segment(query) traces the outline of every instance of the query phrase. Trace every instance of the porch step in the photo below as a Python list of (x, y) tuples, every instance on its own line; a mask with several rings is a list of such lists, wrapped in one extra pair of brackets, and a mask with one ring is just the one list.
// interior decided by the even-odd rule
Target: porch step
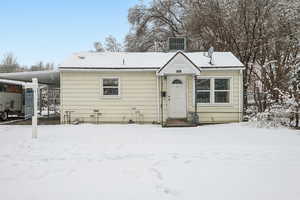
[(193, 127), (198, 126), (192, 123), (187, 121), (187, 119), (167, 119), (166, 124), (165, 123), (164, 127)]

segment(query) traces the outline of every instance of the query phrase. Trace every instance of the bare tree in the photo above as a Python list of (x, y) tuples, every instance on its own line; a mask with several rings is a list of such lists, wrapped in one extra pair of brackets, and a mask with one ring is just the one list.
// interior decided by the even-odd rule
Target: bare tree
[(4, 73), (8, 73), (12, 72), (21, 71), (18, 63), (17, 64), (17, 60), (16, 57), (11, 53), (9, 53), (4, 55), (2, 61), (0, 65), (0, 72)]
[(122, 45), (118, 42), (116, 38), (111, 35), (109, 35), (109, 36), (105, 38), (105, 50), (107, 51), (114, 52), (118, 52), (122, 51)]
[[(155, 41), (166, 41), (169, 36), (186, 36), (188, 39), (187, 51), (206, 51), (211, 45), (218, 51), (232, 51), (244, 64), (246, 69), (244, 71), (244, 90), (246, 94), (250, 85), (252, 77), (256, 76), (254, 66), (260, 66), (260, 74), (263, 78), (269, 73), (273, 84), (283, 87), (285, 82), (291, 69), (289, 64), (295, 57), (299, 53), (296, 47), (299, 41), (299, 36), (294, 35), (300, 28), (300, 4), (298, 0), (189, 0), (153, 0), (149, 7), (140, 3), (129, 10), (128, 19), (131, 25), (131, 29), (125, 41), (126, 51), (152, 51)], [(272, 65), (266, 64), (276, 59), (276, 70), (271, 70)], [(265, 80), (261, 82), (268, 88), (275, 86)], [(244, 97), (244, 107), (247, 108), (247, 94)]]
[[(260, 89), (263, 94), (270, 94), (273, 101), (277, 102), (281, 102), (281, 95), (278, 91), (291, 93), (291, 87), (293, 83), (290, 81), (295, 73), (295, 66), (297, 66), (300, 61), (299, 54), (300, 54), (299, 35), (299, 13), (294, 11), (299, 10), (299, 2), (295, 1), (285, 1), (283, 0), (278, 2), (273, 10), (272, 15), (272, 20), (269, 21), (266, 27), (267, 31), (267, 35), (264, 39), (264, 43), (258, 47), (259, 51), (256, 61), (253, 65), (255, 69), (249, 78), (255, 81), (248, 81), (256, 84), (257, 82), (261, 85)], [(263, 110), (267, 108), (266, 102), (266, 98), (257, 99), (257, 104)], [(297, 96), (294, 92), (295, 98)], [(256, 89), (256, 86), (252, 87)]]
[(54, 64), (52, 63), (45, 63), (45, 64), (41, 61), (37, 63), (38, 64), (33, 65), (28, 69), (31, 71), (38, 71), (53, 70), (54, 68)]
[(105, 50), (103, 47), (102, 43), (100, 42), (94, 42), (94, 47), (96, 52), (104, 52)]
[(186, 36), (186, 32), (185, 25), (183, 20), (184, 8), (183, 0), (154, 0), (148, 7), (143, 4), (139, 4), (130, 9), (129, 10), (128, 18), (129, 22), (132, 26), (130, 32), (125, 39), (125, 43), (126, 51), (154, 51), (155, 42), (158, 42), (162, 51), (165, 50), (164, 47), (163, 42), (167, 41), (167, 38), (173, 36)]

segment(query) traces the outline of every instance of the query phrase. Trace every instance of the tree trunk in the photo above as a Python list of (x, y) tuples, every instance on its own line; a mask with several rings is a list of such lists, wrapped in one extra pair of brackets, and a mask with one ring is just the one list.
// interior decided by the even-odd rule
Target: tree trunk
[(297, 107), (295, 115), (295, 127), (298, 128), (299, 126), (299, 107)]

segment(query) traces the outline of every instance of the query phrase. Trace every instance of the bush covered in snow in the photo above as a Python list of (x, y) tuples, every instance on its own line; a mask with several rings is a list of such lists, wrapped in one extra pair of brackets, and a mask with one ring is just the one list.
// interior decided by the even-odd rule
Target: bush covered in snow
[(299, 127), (300, 101), (300, 63), (299, 44), (295, 43), (293, 46), (295, 49), (294, 53), (288, 51), (283, 54), (268, 58), (267, 61), (262, 63), (256, 62), (252, 64), (253, 75), (251, 78), (250, 84), (254, 100), (250, 106), (248, 106), (246, 113), (249, 121), (255, 122), (254, 124), (259, 127), (271, 127), (286, 126)]
[(266, 96), (264, 104), (266, 110), (260, 112), (256, 105), (252, 105), (247, 109), (246, 113), (250, 121), (257, 127), (271, 127), (288, 126), (297, 127), (299, 126), (300, 102), (300, 69), (294, 74), (292, 75), (289, 83), (288, 83), (288, 89), (285, 91), (281, 89), (277, 88), (272, 89), (265, 93)]
[(249, 121), (256, 127), (263, 128), (261, 127), (272, 128), (287, 126), (291, 126), (295, 124), (294, 123), (291, 116), (292, 116), (292, 114), (284, 109), (281, 108), (283, 107), (277, 107), (279, 108), (275, 108), (269, 111), (261, 112), (259, 112), (251, 116)]

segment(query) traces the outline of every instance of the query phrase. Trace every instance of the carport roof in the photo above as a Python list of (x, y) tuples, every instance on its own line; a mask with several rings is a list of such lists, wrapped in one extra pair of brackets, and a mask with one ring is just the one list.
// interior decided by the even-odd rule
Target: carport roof
[(33, 81), (32, 80), (32, 78), (37, 78), (39, 82), (39, 83), (44, 84), (52, 85), (56, 85), (58, 86), (60, 82), (60, 77), (59, 72), (58, 70), (54, 70), (52, 71), (39, 71), (25, 72), (7, 73), (0, 73), (0, 78), (3, 79), (18, 81), (29, 82)]

